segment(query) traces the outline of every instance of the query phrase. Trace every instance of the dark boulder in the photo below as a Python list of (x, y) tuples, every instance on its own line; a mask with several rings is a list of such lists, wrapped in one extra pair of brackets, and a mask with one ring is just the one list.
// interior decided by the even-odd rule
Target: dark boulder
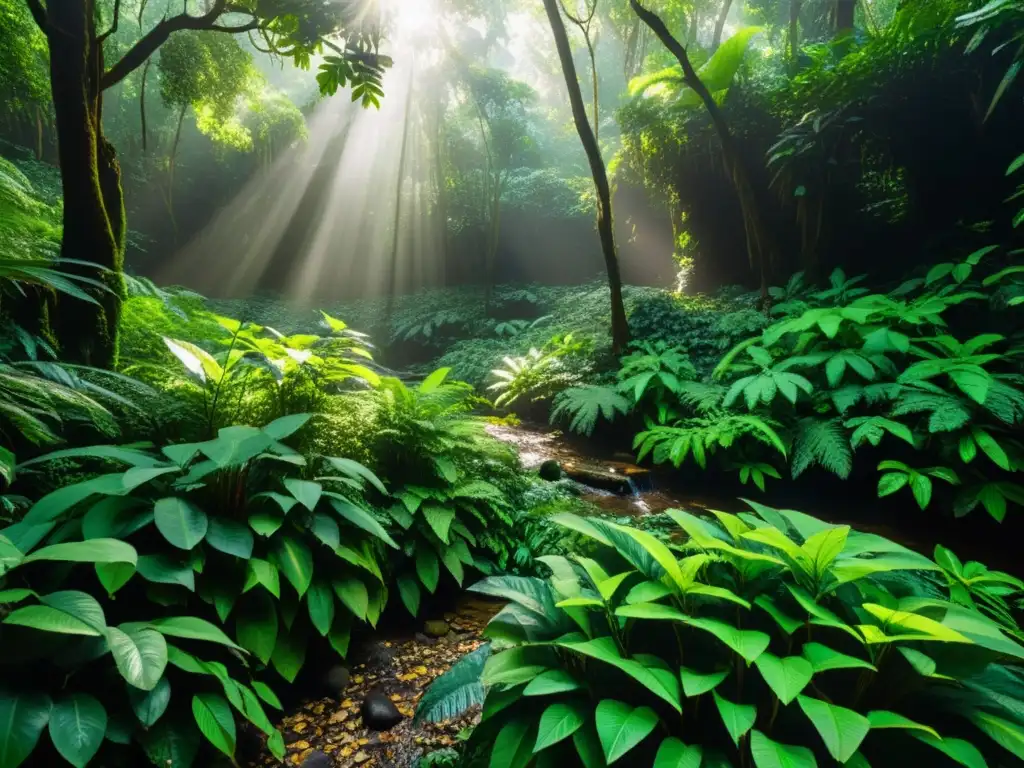
[(324, 678), (325, 691), (327, 695), (334, 697), (339, 697), (347, 687), (351, 676), (349, 669), (341, 665), (335, 665), (326, 674)]
[(541, 464), (538, 472), (540, 477), (545, 480), (553, 482), (561, 479), (563, 475), (562, 469), (559, 463), (553, 459), (548, 459)]
[(388, 731), (401, 721), (403, 717), (394, 704), (381, 689), (373, 689), (367, 693), (361, 705), (361, 714), (364, 726), (370, 730), (379, 731)]
[(447, 622), (443, 620), (427, 620), (424, 625), (424, 634), (432, 638), (443, 638), (449, 634), (450, 628)]

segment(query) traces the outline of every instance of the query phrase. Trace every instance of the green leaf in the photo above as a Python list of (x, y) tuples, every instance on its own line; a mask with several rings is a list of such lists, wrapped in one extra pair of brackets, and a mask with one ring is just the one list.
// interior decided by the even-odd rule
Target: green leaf
[(270, 537), (282, 527), (284, 520), (283, 515), (276, 511), (265, 511), (255, 513), (249, 516), (248, 521), (250, 527), (259, 535), (265, 537)]
[(369, 596), (365, 584), (360, 580), (353, 577), (345, 577), (334, 580), (332, 584), (335, 593), (341, 602), (360, 620), (366, 620), (369, 604)]
[(130, 627), (122, 624), (121, 628), (109, 627), (106, 634), (107, 643), (119, 672), (128, 684), (142, 691), (153, 691), (163, 676), (168, 660), (168, 649), (166, 641), (162, 634), (152, 629)]
[(700, 673), (681, 666), (680, 673), (684, 695), (689, 698), (699, 696), (714, 689), (729, 676), (729, 669), (708, 674)]
[(292, 478), (286, 478), (282, 481), (286, 488), (296, 500), (310, 511), (314, 511), (323, 493), (323, 489), (320, 483)]
[(41, 734), (48, 722), (51, 710), (51, 701), (48, 696), (35, 692), (23, 692), (17, 694), (5, 688), (0, 688), (0, 722), (3, 726), (0, 730), (0, 766), (15, 768), (23, 762), (34, 750)]
[(436, 391), (444, 382), (451, 370), (450, 368), (441, 368), (434, 371), (421, 382), (418, 388), (420, 394), (426, 395)]
[(195, 575), (193, 570), (188, 564), (167, 555), (144, 555), (139, 558), (137, 566), (138, 572), (142, 577), (151, 582), (164, 584), (181, 585), (191, 591), (195, 591)]
[(608, 764), (610, 765), (635, 747), (651, 733), (659, 722), (658, 716), (651, 708), (645, 707), (634, 708), (625, 703), (605, 698), (597, 705), (595, 719), (598, 735)]
[(430, 593), (434, 593), (437, 587), (439, 579), (439, 564), (437, 555), (431, 550), (421, 545), (416, 548), (415, 564), (417, 573), (424, 586)]
[(191, 550), (207, 535), (208, 519), (204, 512), (186, 500), (176, 497), (167, 497), (157, 501), (154, 507), (154, 523), (165, 539), (174, 546), (186, 550)]
[(749, 663), (754, 662), (766, 649), (770, 642), (770, 637), (765, 633), (754, 630), (740, 630), (727, 623), (713, 619), (695, 618), (688, 618), (686, 623), (692, 626), (712, 634), (742, 657)]
[(765, 681), (776, 695), (782, 704), (788, 705), (799, 695), (810, 682), (814, 674), (811, 663), (804, 658), (796, 656), (786, 657), (781, 659), (768, 652), (764, 652), (756, 659), (755, 664)]
[(338, 514), (359, 528), (377, 537), (393, 548), (398, 549), (398, 546), (379, 522), (372, 514), (346, 499), (333, 498), (331, 502), (332, 506)]
[(509, 721), (501, 730), (495, 739), (491, 753), (489, 768), (524, 768), (532, 758), (532, 748), (531, 741), (528, 737), (531, 729), (529, 721), (524, 718), (518, 718)]
[(433, 531), (443, 543), (449, 544), (449, 530), (455, 517), (455, 509), (435, 504), (424, 504), (421, 509), (425, 519)]
[(277, 567), (271, 562), (257, 558), (250, 558), (247, 564), (248, 575), (246, 585), (242, 591), (246, 592), (257, 584), (262, 586), (275, 597), (280, 598), (280, 576)]
[(278, 538), (273, 542), (270, 555), (275, 565), (296, 590), (300, 598), (303, 596), (311, 584), (313, 573), (313, 560), (311, 552), (304, 542), (289, 535), (285, 535)]
[(135, 548), (121, 540), (101, 538), (77, 542), (64, 542), (41, 548), (25, 557), (21, 564), (42, 561), (101, 563), (125, 563), (136, 565), (138, 558)]
[(254, 541), (252, 532), (243, 523), (219, 517), (214, 517), (209, 520), (209, 525), (205, 539), (208, 545), (221, 552), (246, 560), (252, 556)]
[(837, 669), (860, 668), (876, 670), (874, 666), (866, 661), (840, 653), (822, 644), (810, 642), (803, 645), (802, 652), (803, 656), (809, 661), (815, 673)]
[(790, 616), (777, 607), (773, 599), (767, 595), (762, 594), (757, 596), (754, 601), (754, 604), (766, 611), (773, 619), (782, 631), (788, 636), (804, 625), (804, 622)]
[(582, 685), (574, 676), (564, 669), (551, 669), (542, 673), (529, 682), (523, 691), (523, 696), (536, 696), (556, 694), (581, 689)]
[(547, 707), (541, 716), (539, 724), (537, 738), (532, 752), (536, 753), (569, 737), (583, 725), (586, 720), (587, 708), (581, 701), (557, 702)]
[(235, 633), (238, 643), (251, 653), (265, 665), (270, 662), (278, 638), (278, 617), (274, 602), (267, 592), (261, 590), (252, 593), (241, 601), (235, 617)]
[(311, 584), (306, 597), (307, 606), (311, 622), (321, 636), (327, 636), (333, 624), (335, 610), (334, 595), (329, 585), (321, 579), (315, 579)]
[(437, 723), (452, 719), (460, 716), (473, 706), (483, 704), (485, 693), (481, 678), (485, 664), (491, 653), (491, 644), (484, 644), (455, 663), (448, 671), (437, 678), (427, 689), (417, 707), (414, 722), (428, 722)]
[(128, 688), (129, 700), (139, 722), (147, 729), (152, 727), (163, 715), (167, 709), (171, 696), (171, 686), (166, 677), (162, 677), (150, 691), (143, 691), (133, 687)]
[(236, 745), (236, 732), (234, 718), (229, 703), (221, 695), (213, 693), (201, 693), (193, 696), (192, 703), (193, 716), (201, 732), (211, 744), (224, 754), (233, 759)]
[[(590, 657), (616, 667), (641, 684), (654, 694), (671, 705), (677, 712), (681, 712), (680, 689), (673, 675), (659, 676), (635, 660), (622, 658), (611, 637), (602, 637), (591, 641), (581, 642), (556, 641), (556, 645)], [(499, 654), (498, 659), (505, 655)]]
[(243, 650), (218, 628), (209, 622), (196, 617), (184, 616), (157, 619), (149, 622), (149, 626), (157, 630), (163, 635), (168, 636), (214, 643), (238, 650)]
[(953, 760), (966, 768), (988, 768), (988, 764), (980, 751), (971, 743), (958, 738), (948, 737), (937, 738), (927, 733), (911, 732), (915, 738), (943, 753)]
[(594, 725), (588, 723), (574, 733), (572, 738), (574, 746), (582, 764), (583, 768), (607, 768), (607, 764), (603, 754), (603, 750)]
[(1005, 471), (1011, 471), (1010, 461), (1005, 451), (993, 437), (988, 432), (983, 429), (975, 427), (972, 431), (972, 435), (977, 445), (988, 458), (997, 466)]
[(276, 419), (269, 424), (263, 427), (263, 432), (268, 435), (274, 440), (279, 441), (283, 440), (292, 435), (302, 428), (311, 418), (311, 414), (303, 414), (299, 413), (286, 416)]
[(915, 722), (904, 716), (894, 712), (878, 710), (868, 712), (867, 717), (872, 729), (890, 729), (894, 728), (920, 731), (931, 734), (937, 738), (941, 738), (937, 732), (931, 727)]
[(331, 517), (323, 513), (316, 513), (313, 517), (311, 525), (311, 529), (315, 536), (326, 546), (333, 551), (338, 548), (341, 542), (341, 536), (338, 523)]
[(715, 691), (713, 697), (722, 720), (734, 744), (738, 746), (740, 738), (752, 728), (756, 718), (757, 711), (755, 706), (749, 705), (736, 704), (722, 697)]
[(972, 722), (995, 742), (1019, 759), (1024, 761), (1024, 729), (1021, 725), (981, 710), (976, 710), (968, 716)]
[(83, 768), (97, 753), (104, 739), (107, 726), (107, 714), (102, 704), (92, 696), (82, 693), (74, 693), (56, 700), (49, 716), (49, 733), (54, 746), (63, 758), (77, 768)]
[(659, 748), (652, 768), (700, 768), (703, 756), (701, 747), (697, 745), (687, 746), (677, 738), (671, 737), (663, 740)]
[(750, 746), (755, 768), (817, 768), (817, 764), (812, 751), (806, 748), (778, 743), (773, 741), (759, 731), (754, 729), (751, 734)]
[(293, 683), (304, 663), (307, 645), (306, 634), (301, 624), (296, 624), (289, 630), (281, 629), (277, 641), (271, 661), (276, 671), (289, 683)]
[(261, 681), (253, 680), (252, 686), (257, 695), (268, 705), (278, 710), (283, 710), (283, 706), (279, 698), (269, 686)]
[(801, 696), (797, 700), (801, 708), (816, 728), (827, 749), (834, 759), (842, 763), (846, 762), (857, 751), (871, 727), (867, 718), (852, 710), (836, 706), (817, 699)]
[(353, 460), (345, 458), (327, 457), (326, 461), (336, 469), (355, 479), (361, 478), (369, 482), (377, 491), (386, 496), (389, 494), (381, 479), (365, 466)]
[(103, 635), (103, 630), (95, 626), (93, 622), (84, 620), (75, 615), (47, 605), (32, 605), (14, 610), (3, 620), (4, 624), (22, 626), (46, 632), (65, 634), (99, 637)]
[(397, 583), (401, 599), (404, 605), (411, 615), (415, 617), (419, 608), (421, 595), (418, 583), (413, 577), (407, 574), (400, 574), (397, 578)]
[(351, 616), (336, 611), (335, 620), (328, 638), (329, 643), (336, 653), (342, 658), (346, 657), (351, 637)]

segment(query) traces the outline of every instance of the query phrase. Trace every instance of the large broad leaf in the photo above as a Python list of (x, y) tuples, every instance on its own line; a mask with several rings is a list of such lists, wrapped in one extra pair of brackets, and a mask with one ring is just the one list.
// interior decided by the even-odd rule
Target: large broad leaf
[(425, 546), (419, 545), (416, 550), (415, 563), (416, 570), (421, 582), (430, 593), (434, 593), (437, 587), (439, 579), (439, 562), (436, 554)]
[(532, 758), (532, 739), (530, 738), (531, 722), (525, 718), (516, 718), (505, 724), (495, 739), (491, 753), (489, 768), (525, 768)]
[(140, 575), (147, 580), (156, 583), (178, 585), (183, 586), (191, 591), (195, 591), (195, 574), (191, 566), (182, 560), (163, 554), (159, 555), (146, 555), (139, 557), (137, 568)]
[(371, 513), (348, 500), (340, 498), (332, 498), (331, 505), (340, 516), (359, 528), (377, 537), (393, 548), (398, 549), (398, 546), (379, 522)]
[(424, 518), (435, 534), (445, 544), (449, 544), (449, 531), (455, 516), (455, 509), (436, 504), (425, 504), (421, 508)]
[(288, 632), (283, 630), (279, 633), (272, 660), (272, 664), (277, 672), (290, 683), (294, 682), (305, 661), (307, 641), (304, 625), (296, 623)]
[(48, 696), (34, 692), (15, 693), (5, 688), (0, 688), (0, 722), (3, 726), (0, 730), (0, 766), (18, 766), (32, 753), (49, 719), (51, 708), (51, 701)]
[(176, 497), (167, 497), (157, 501), (154, 507), (154, 522), (165, 539), (174, 546), (186, 550), (192, 550), (206, 535), (209, 522), (205, 512), (186, 500)]
[(221, 552), (246, 560), (252, 556), (254, 540), (251, 530), (244, 524), (236, 521), (213, 516), (210, 520), (206, 536), (206, 541), (209, 546)]
[(164, 635), (184, 639), (190, 639), (223, 645), (240, 651), (242, 649), (228, 638), (222, 631), (212, 624), (204, 620), (194, 617), (184, 616), (182, 617), (170, 617), (158, 619), (149, 622), (149, 626), (156, 629)]
[(580, 689), (584, 686), (569, 672), (563, 669), (553, 669), (542, 673), (528, 683), (523, 692), (523, 696), (534, 696), (551, 695)]
[(714, 619), (694, 618), (687, 618), (687, 624), (712, 634), (732, 649), (749, 663), (753, 662), (765, 651), (769, 644), (770, 638), (767, 634), (754, 630), (740, 630), (729, 624)]
[(596, 709), (595, 720), (597, 731), (605, 756), (606, 761), (610, 765), (634, 748), (652, 732), (659, 722), (658, 716), (652, 709), (645, 707), (634, 708), (627, 704), (615, 700), (605, 699), (600, 702)]
[(107, 727), (107, 713), (101, 703), (92, 696), (82, 693), (73, 693), (56, 701), (50, 713), (49, 722), (49, 731), (52, 742), (62, 757), (77, 768), (83, 768), (97, 753), (103, 741)]
[(141, 724), (147, 728), (151, 728), (165, 713), (169, 704), (171, 696), (171, 685), (166, 677), (162, 677), (153, 689), (145, 692), (134, 688), (128, 688), (129, 698), (132, 708)]
[(537, 737), (533, 751), (536, 753), (561, 741), (571, 736), (585, 723), (588, 713), (588, 707), (580, 700), (556, 702), (547, 707), (540, 718)]
[(332, 584), (335, 593), (341, 602), (360, 620), (366, 620), (369, 604), (369, 595), (365, 583), (355, 577), (345, 577), (334, 580)]
[(62, 591), (40, 597), (43, 605), (32, 605), (16, 609), (4, 619), (4, 623), (26, 627), (52, 633), (90, 636), (101, 637), (106, 629), (106, 620), (101, 606), (96, 600), (86, 593), (75, 591)]
[(282, 417), (275, 420), (263, 428), (263, 432), (268, 435), (273, 439), (278, 441), (283, 440), (301, 429), (311, 418), (311, 414), (303, 414), (299, 413)]
[(278, 634), (278, 618), (274, 601), (266, 591), (256, 590), (242, 600), (236, 615), (235, 624), (235, 634), (239, 644), (249, 651), (265, 665), (269, 663), (276, 645)]
[(655, 758), (653, 768), (700, 768), (703, 755), (702, 747), (698, 745), (687, 746), (679, 739), (671, 737), (663, 740)]
[(804, 689), (810, 682), (814, 674), (814, 670), (810, 662), (802, 657), (794, 656), (783, 658), (777, 657), (770, 653), (766, 652), (760, 655), (755, 662), (758, 669), (765, 681), (776, 695), (781, 703), (787, 705), (793, 701)]
[(193, 716), (200, 731), (212, 745), (224, 754), (233, 759), (236, 745), (236, 732), (234, 718), (231, 708), (227, 700), (222, 695), (211, 693), (204, 693), (193, 696), (192, 703)]
[(815, 673), (837, 669), (862, 668), (876, 671), (874, 665), (864, 660), (840, 653), (824, 645), (812, 642), (804, 644), (802, 651), (803, 656), (809, 661)]
[(335, 597), (328, 583), (320, 579), (316, 579), (311, 584), (306, 596), (307, 606), (311, 622), (321, 636), (327, 636), (333, 624), (335, 609)]
[(988, 768), (988, 764), (980, 751), (971, 743), (962, 739), (949, 737), (936, 738), (930, 734), (913, 732), (912, 735), (919, 740), (941, 752), (957, 763), (968, 768)]
[(323, 493), (323, 488), (320, 483), (292, 478), (286, 478), (282, 481), (289, 492), (296, 500), (310, 511), (313, 511), (318, 503)]
[(44, 547), (26, 556), (22, 562), (24, 564), (40, 561), (103, 563), (124, 563), (135, 565), (138, 557), (134, 548), (125, 542), (115, 539), (104, 538), (78, 542), (66, 542)]
[(400, 574), (397, 578), (397, 584), (402, 602), (411, 615), (415, 617), (418, 612), (420, 603), (421, 595), (419, 584), (414, 577), (408, 574)]
[(847, 761), (858, 749), (871, 727), (867, 718), (852, 710), (836, 706), (814, 698), (799, 696), (798, 701), (801, 708), (817, 729), (827, 749), (834, 759), (842, 763)]
[(107, 631), (107, 643), (119, 672), (128, 684), (144, 691), (152, 691), (161, 679), (168, 661), (168, 648), (164, 636), (152, 629), (138, 628), (122, 625), (121, 628), (110, 627)]
[(738, 746), (740, 738), (752, 728), (756, 718), (757, 713), (756, 706), (736, 704), (720, 696), (717, 692), (713, 692), (713, 697), (722, 721), (734, 743)]
[(668, 703), (677, 711), (681, 711), (680, 689), (674, 675), (662, 676), (654, 674), (652, 670), (635, 660), (622, 658), (611, 637), (602, 637), (588, 642), (576, 642), (558, 641), (557, 645), (598, 660), (616, 667), (641, 684), (654, 694)]
[(281, 572), (296, 590), (299, 596), (303, 596), (311, 584), (313, 573), (313, 560), (311, 552), (304, 542), (286, 534), (276, 539), (272, 546), (271, 553), (272, 560)]
[(750, 741), (751, 752), (756, 768), (818, 768), (813, 752), (805, 747), (795, 746), (778, 743), (773, 741), (759, 731), (753, 730)]
[(382, 494), (387, 495), (387, 490), (382, 481), (373, 472), (363, 465), (353, 460), (345, 458), (327, 457), (327, 461), (331, 466), (345, 474), (352, 479), (367, 481), (377, 490)]
[(1024, 761), (1024, 728), (1019, 724), (980, 710), (976, 710), (970, 716), (971, 721), (994, 741), (1019, 759)]
[(680, 675), (684, 694), (687, 698), (698, 696), (715, 689), (730, 674), (728, 669), (708, 674), (700, 673), (681, 666)]
[(491, 644), (484, 644), (461, 659), (429, 686), (418, 704), (415, 716), (415, 721), (440, 722), (458, 717), (473, 706), (483, 704), (485, 693), (481, 680), (485, 664), (491, 653)]

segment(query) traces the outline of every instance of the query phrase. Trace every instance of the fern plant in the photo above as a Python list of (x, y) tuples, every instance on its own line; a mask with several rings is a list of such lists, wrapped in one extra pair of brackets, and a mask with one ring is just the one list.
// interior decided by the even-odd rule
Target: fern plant
[(488, 387), (488, 391), (498, 393), (493, 404), (499, 408), (510, 406), (523, 399), (532, 403), (553, 398), (557, 394), (579, 382), (579, 373), (565, 365), (566, 358), (581, 352), (585, 345), (571, 334), (555, 335), (541, 349), (531, 348), (526, 355), (519, 357), (506, 356), (503, 360), (504, 366), (491, 371), (495, 382)]

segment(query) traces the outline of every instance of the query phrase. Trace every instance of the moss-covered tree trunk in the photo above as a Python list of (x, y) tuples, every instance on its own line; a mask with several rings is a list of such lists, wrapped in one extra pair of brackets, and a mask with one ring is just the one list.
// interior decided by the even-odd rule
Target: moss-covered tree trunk
[[(94, 292), (95, 304), (63, 296), (52, 317), (53, 329), (65, 360), (106, 368), (115, 365), (118, 317), (123, 293), (122, 275), (125, 222), (120, 171), (113, 147), (102, 135), (101, 92), (102, 46), (96, 35), (93, 0), (51, 0), (46, 7), (46, 29), (49, 40), (51, 77), (63, 195), (63, 235), (60, 258), (91, 263), (108, 271), (101, 277), (111, 290)], [(95, 269), (83, 265), (67, 264), (64, 268), (92, 278), (100, 278)]]
[(855, 12), (857, 0), (836, 0), (835, 15), (837, 34), (853, 31), (855, 24)]
[(544, 0), (545, 8), (555, 41), (576, 127), (591, 168), (597, 194), (597, 226), (605, 262), (611, 297), (611, 317), (613, 350), (617, 353), (622, 352), (629, 342), (630, 336), (628, 323), (624, 307), (621, 276), (614, 238), (610, 185), (605, 164), (594, 132), (588, 119), (566, 31), (560, 15), (558, 0)]

